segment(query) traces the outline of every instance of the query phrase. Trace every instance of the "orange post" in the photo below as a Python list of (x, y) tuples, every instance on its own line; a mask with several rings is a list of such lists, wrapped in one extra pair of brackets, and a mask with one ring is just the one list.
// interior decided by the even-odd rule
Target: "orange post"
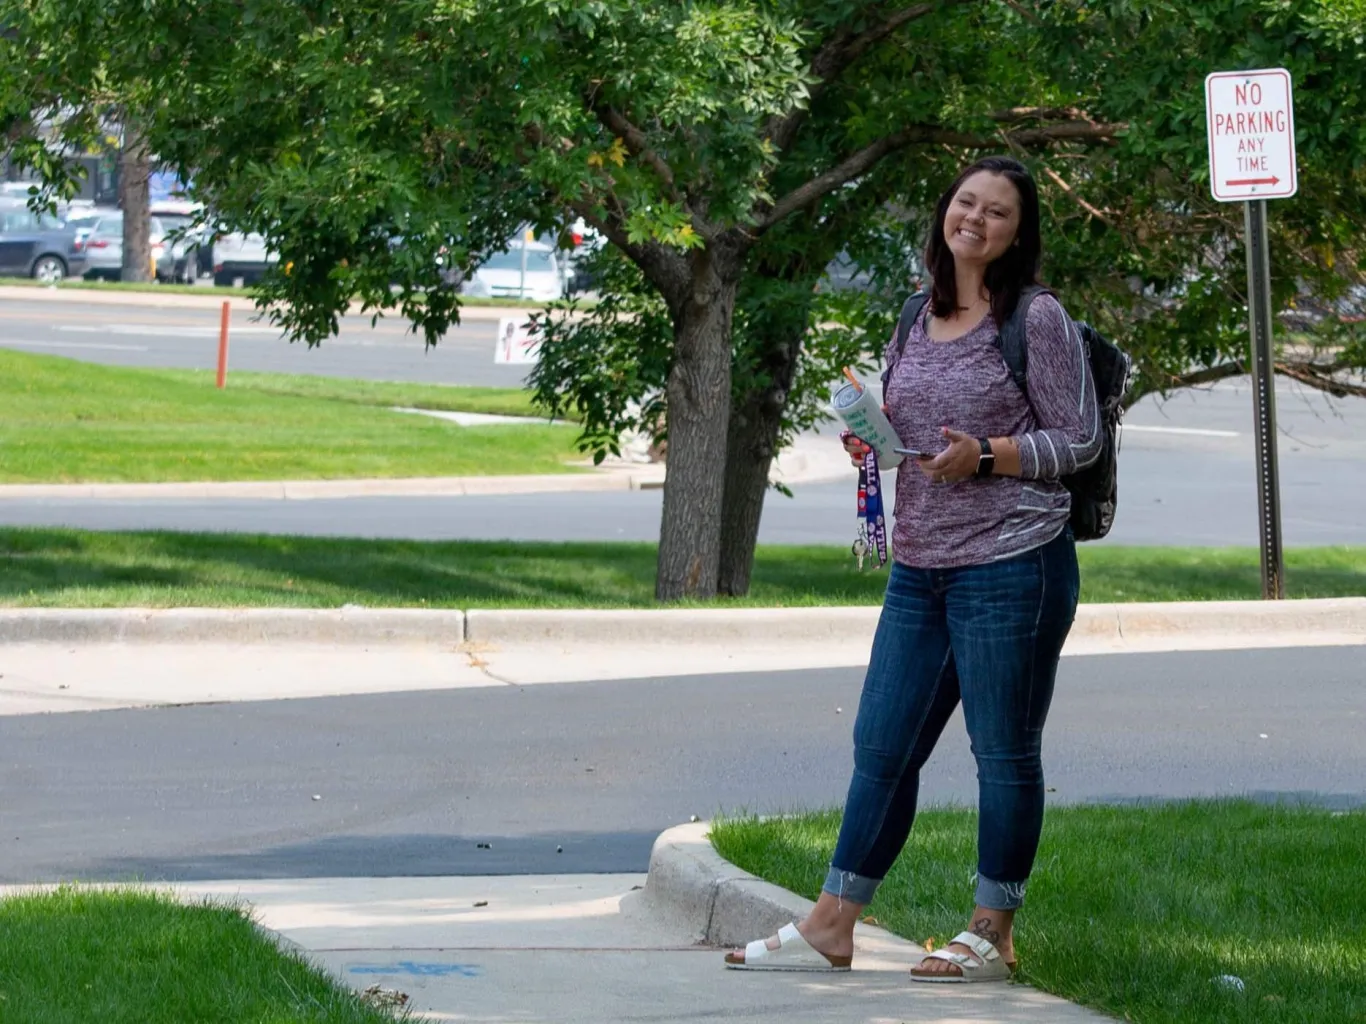
[(222, 302), (216, 385), (220, 390), (225, 387), (226, 381), (229, 327), (230, 321), (230, 303), (226, 301)]

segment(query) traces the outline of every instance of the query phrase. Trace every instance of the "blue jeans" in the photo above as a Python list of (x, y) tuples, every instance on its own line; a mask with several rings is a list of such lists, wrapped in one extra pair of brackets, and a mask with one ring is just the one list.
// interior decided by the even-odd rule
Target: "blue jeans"
[(1051, 700), (1060, 653), (1075, 614), (1080, 580), (1071, 530), (1039, 548), (1002, 561), (950, 569), (917, 569), (894, 563), (874, 642), (854, 730), (855, 764), (836, 849), (824, 890), (859, 904), (868, 904), (907, 840), (916, 813), (919, 775), (960, 699), (979, 778), (979, 808), (977, 904), (991, 909), (1012, 910), (1021, 906), (1041, 834), (1045, 792), (1041, 758), (1042, 731)]

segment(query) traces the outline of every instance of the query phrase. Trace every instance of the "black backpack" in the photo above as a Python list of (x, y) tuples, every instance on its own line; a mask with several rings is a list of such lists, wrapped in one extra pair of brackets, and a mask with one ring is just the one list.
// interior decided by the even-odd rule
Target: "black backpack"
[[(1129, 385), (1132, 362), (1128, 355), (1084, 321), (1075, 323), (1086, 348), (1099, 402), (1104, 435), (1101, 453), (1093, 464), (1060, 480), (1071, 494), (1070, 524), (1078, 541), (1101, 539), (1107, 535), (1113, 523), (1117, 501), (1117, 452), (1124, 397)], [(996, 338), (995, 343), (1016, 385), (1028, 398), (1027, 377), (1028, 349), (1026, 327), (1029, 306), (1037, 296), (1053, 293), (1040, 286), (1023, 289), (1016, 308)], [(884, 392), (893, 367), (903, 353), (912, 326), (930, 299), (929, 293), (921, 292), (909, 297), (904, 306), (897, 326), (895, 359), (889, 362), (883, 376)]]

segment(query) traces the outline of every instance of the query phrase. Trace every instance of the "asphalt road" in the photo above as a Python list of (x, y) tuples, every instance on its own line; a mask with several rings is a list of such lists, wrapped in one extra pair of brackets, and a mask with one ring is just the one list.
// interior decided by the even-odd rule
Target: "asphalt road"
[[(653, 837), (669, 825), (722, 811), (774, 812), (842, 803), (851, 764), (850, 736), (862, 672), (824, 671), (560, 685), (0, 718), (0, 883), (69, 879), (171, 879), (623, 872), (644, 871)], [(1046, 740), (1046, 766), (1055, 801), (1107, 801), (1204, 795), (1307, 799), (1336, 808), (1366, 806), (1366, 699), (1360, 647), (1065, 658)], [(924, 803), (975, 801), (975, 774), (960, 720), (951, 723), (923, 778)]]
[[(517, 387), (523, 382), (528, 367), (493, 364), (496, 321), (474, 321), (461, 325), (434, 347), (428, 350), (421, 336), (410, 334), (404, 321), (387, 318), (372, 328), (369, 316), (343, 317), (339, 335), (314, 348), (284, 340), (276, 329), (259, 320), (243, 300), (236, 300), (230, 330), (230, 369), (383, 380), (421, 381), (430, 383)], [(0, 302), (0, 346), (118, 366), (213, 369), (216, 365), (220, 314), (216, 309), (161, 309), (153, 307), (10, 301)]]

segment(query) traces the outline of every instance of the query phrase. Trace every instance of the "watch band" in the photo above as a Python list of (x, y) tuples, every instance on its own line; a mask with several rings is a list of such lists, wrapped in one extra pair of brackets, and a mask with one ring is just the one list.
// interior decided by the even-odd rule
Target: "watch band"
[(995, 456), (988, 438), (978, 438), (981, 450), (975, 476), (980, 479), (989, 477), (993, 474), (995, 463)]

